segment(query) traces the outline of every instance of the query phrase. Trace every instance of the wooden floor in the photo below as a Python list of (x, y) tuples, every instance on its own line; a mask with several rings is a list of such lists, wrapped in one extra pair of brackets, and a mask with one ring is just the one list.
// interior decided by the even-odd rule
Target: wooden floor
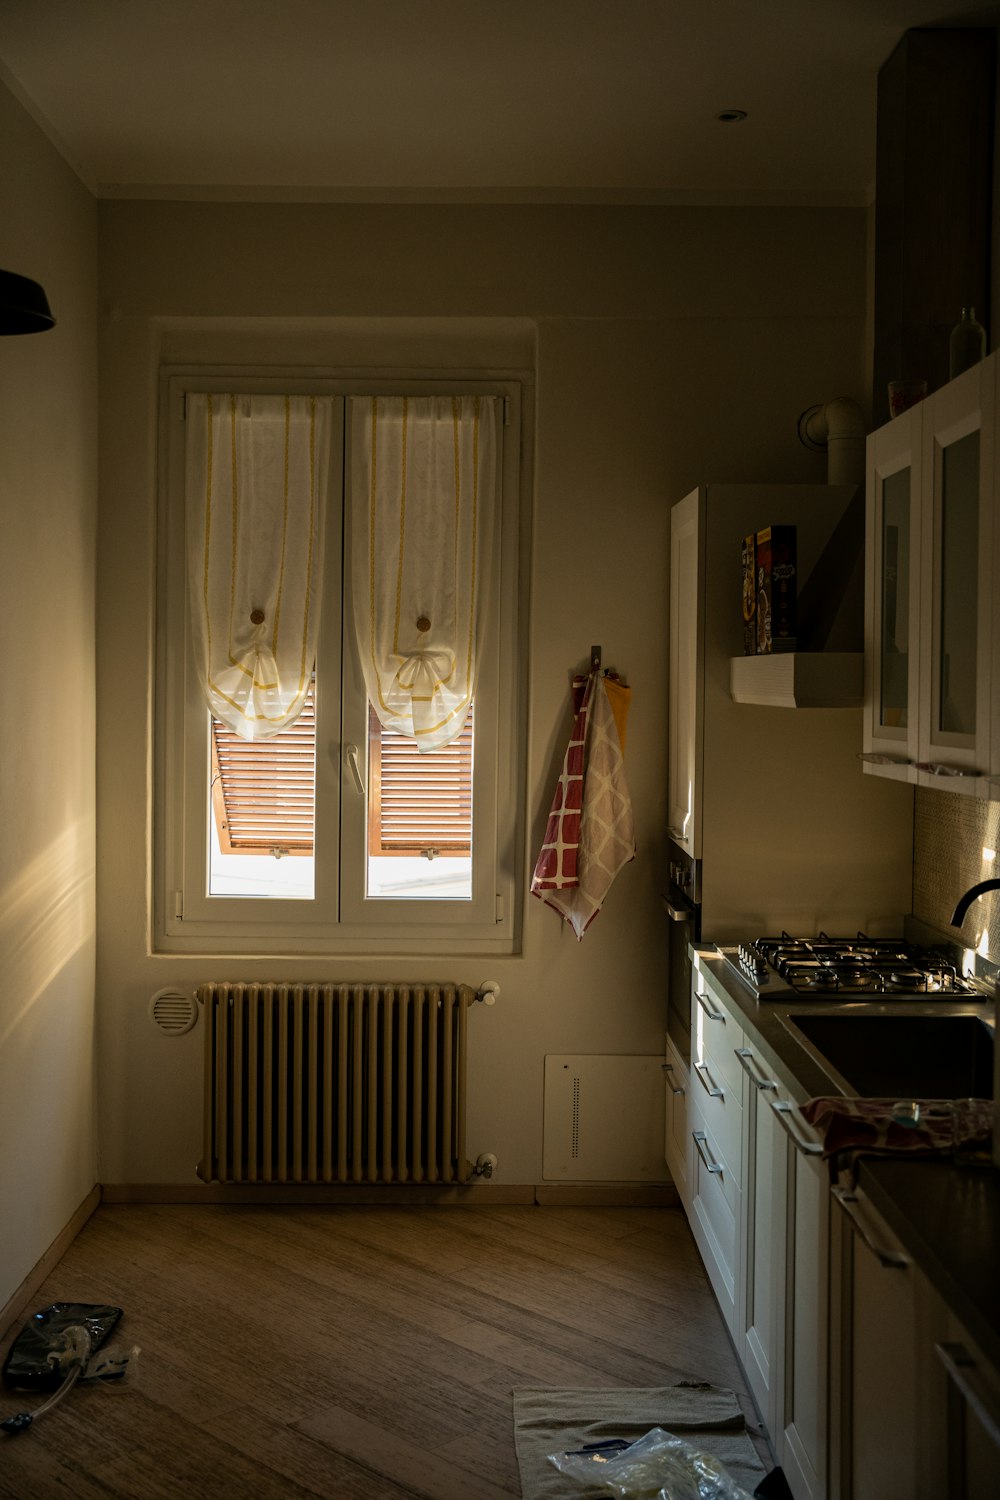
[[(77, 1388), (48, 1416), (16, 1439), (0, 1434), (0, 1496), (23, 1500), (96, 1497), (285, 1500), (317, 1496), (364, 1500), (416, 1495), (434, 1500), (499, 1500), (520, 1495), (511, 1412), (513, 1386), (648, 1387), (696, 1378), (735, 1389), (752, 1416), (737, 1364), (684, 1217), (674, 1209), (518, 1207), (279, 1207), (138, 1205), (100, 1207), (34, 1299), (29, 1312), (58, 1300), (113, 1303), (126, 1311), (113, 1341), (140, 1347), (126, 1382)], [(1, 1390), (0, 1417), (40, 1404), (40, 1398)], [(4, 1354), (24, 1318), (3, 1339)]]

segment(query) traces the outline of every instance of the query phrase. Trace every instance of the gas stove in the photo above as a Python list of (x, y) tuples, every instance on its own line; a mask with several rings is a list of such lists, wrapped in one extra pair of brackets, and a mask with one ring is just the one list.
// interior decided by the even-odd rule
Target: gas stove
[(736, 946), (716, 945), (719, 953), (759, 1000), (930, 998), (948, 1000), (964, 997), (980, 997), (982, 992), (973, 981), (960, 974), (947, 948), (923, 947), (896, 939), (872, 939), (860, 933), (853, 938), (833, 938), (822, 932), (816, 938), (794, 938), (783, 932), (779, 937), (764, 937)]

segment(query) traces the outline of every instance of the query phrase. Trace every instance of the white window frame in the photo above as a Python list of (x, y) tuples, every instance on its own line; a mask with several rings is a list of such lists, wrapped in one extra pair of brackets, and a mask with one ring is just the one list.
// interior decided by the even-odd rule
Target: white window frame
[[(520, 947), (524, 854), (524, 674), (521, 670), (527, 612), (518, 581), (527, 578), (522, 435), (522, 380), (441, 373), (430, 379), (402, 373), (377, 379), (298, 371), (268, 374), (218, 368), (166, 368), (161, 373), (151, 945), (154, 952), (258, 955), (513, 953)], [(348, 396), (456, 394), (498, 395), (505, 402), (500, 451), (500, 524), (476, 701), (472, 901), (366, 899), (363, 888), (367, 840), (366, 799), (359, 794), (345, 748), (352, 743), (367, 755), (367, 699), (353, 639), (346, 526), (349, 435), (345, 426)], [(206, 847), (211, 816), (209, 711), (198, 684), (191, 647), (184, 530), (185, 400), (193, 392), (315, 394), (337, 398), (331, 438), (331, 501), (325, 543), (326, 582), (317, 655), (316, 852), (314, 901), (305, 902), (276, 897), (212, 897), (207, 894)]]

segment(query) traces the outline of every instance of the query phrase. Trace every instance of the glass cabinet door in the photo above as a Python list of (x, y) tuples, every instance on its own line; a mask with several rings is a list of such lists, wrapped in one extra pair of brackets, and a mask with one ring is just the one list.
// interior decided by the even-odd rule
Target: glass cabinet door
[(907, 466), (888, 475), (882, 483), (881, 504), (881, 568), (878, 583), (881, 596), (879, 656), (879, 722), (881, 727), (908, 728), (909, 715), (908, 669), (910, 654), (909, 630), (911, 469)]
[(867, 670), (864, 759), (867, 770), (901, 779), (915, 780), (917, 704), (917, 566), (920, 538), (917, 521), (919, 493), (920, 410), (916, 407), (874, 434), (868, 443), (866, 567), (866, 660)]
[(937, 574), (936, 583), (940, 599), (940, 626), (935, 676), (937, 687), (935, 722), (937, 731), (965, 736), (975, 736), (977, 716), (977, 640), (980, 432), (973, 431), (940, 449), (940, 545), (936, 561)]
[(926, 602), (921, 617), (920, 728), (918, 760), (919, 783), (976, 793), (978, 779), (988, 771), (989, 741), (990, 596), (993, 495), (993, 410), (995, 362), (991, 359), (976, 366), (939, 391), (925, 405), (921, 454), (923, 531), (921, 589)]

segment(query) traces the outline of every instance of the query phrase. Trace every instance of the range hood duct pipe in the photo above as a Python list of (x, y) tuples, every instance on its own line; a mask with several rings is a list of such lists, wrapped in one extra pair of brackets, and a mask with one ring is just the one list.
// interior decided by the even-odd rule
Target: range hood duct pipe
[(828, 483), (832, 485), (863, 483), (865, 475), (865, 449), (866, 429), (861, 409), (853, 400), (840, 396), (822, 405), (816, 405), (803, 412), (798, 421), (798, 434), (801, 442), (812, 451), (827, 450), (828, 466)]

